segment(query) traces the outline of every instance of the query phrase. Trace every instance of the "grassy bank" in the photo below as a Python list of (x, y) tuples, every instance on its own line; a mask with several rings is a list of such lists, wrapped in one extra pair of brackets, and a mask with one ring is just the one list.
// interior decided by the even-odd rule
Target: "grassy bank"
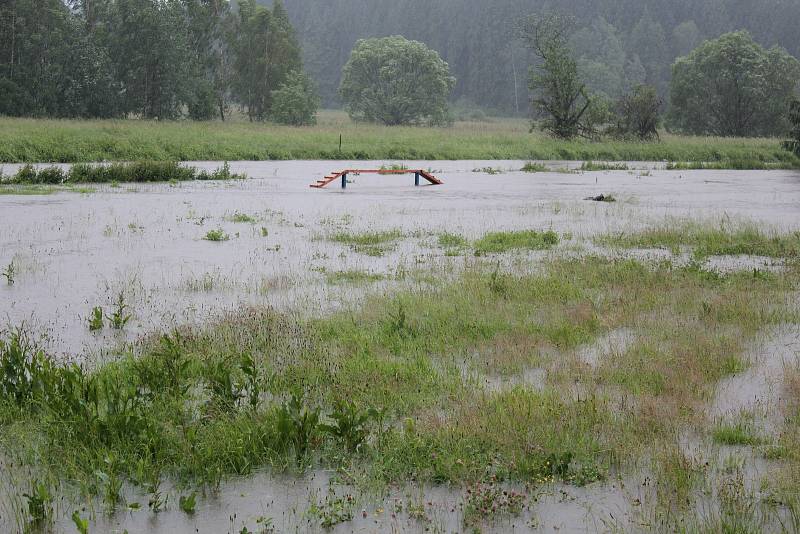
[[(299, 128), (241, 122), (211, 123), (126, 121), (62, 121), (0, 118), (0, 162), (71, 162), (155, 160), (276, 160), (299, 159), (408, 159), (443, 160), (472, 159), (658, 161), (682, 162), (682, 166), (692, 166), (688, 162), (710, 162), (721, 168), (769, 168), (798, 166), (798, 159), (782, 150), (777, 139), (735, 139), (684, 137), (665, 134), (659, 143), (645, 143), (614, 141), (591, 142), (579, 140), (566, 142), (552, 139), (540, 133), (529, 133), (528, 121), (520, 119), (500, 119), (484, 122), (460, 122), (449, 128), (388, 127), (352, 123), (342, 112), (322, 112), (318, 126)], [(343, 145), (339, 151), (339, 135)]]
[[(228, 475), (246, 475), (263, 466), (292, 471), (316, 464), (382, 484), (397, 482), (476, 484), (515, 481), (533, 486), (556, 479), (570, 485), (584, 485), (649, 464), (657, 475), (661, 517), (670, 522), (692, 512), (687, 499), (703, 474), (679, 458), (678, 434), (690, 427), (731, 441), (705, 420), (705, 408), (718, 381), (747, 367), (748, 342), (769, 326), (800, 320), (785, 295), (797, 289), (798, 273), (793, 263), (779, 274), (745, 272), (725, 275), (664, 263), (653, 265), (593, 257), (550, 260), (537, 275), (501, 273), (495, 264), (476, 263), (456, 279), (433, 288), (408, 289), (394, 295), (376, 294), (357, 307), (317, 320), (254, 307), (234, 311), (205, 326), (181, 329), (146, 341), (140, 352), (124, 352), (91, 367), (65, 364), (36, 349), (22, 333), (6, 333), (0, 346), (0, 447), (11, 459), (33, 467), (30, 482), (20, 492), (44, 486), (43, 496), (55, 494), (49, 488), (67, 480), (84, 498), (101, 500), (110, 511), (127, 505), (120, 494), (123, 481), (132, 483), (153, 502), (164, 479), (214, 486)], [(582, 358), (580, 349), (621, 328), (637, 332), (627, 347), (592, 363)], [(519, 241), (486, 236), (490, 250), (541, 248), (538, 234), (520, 234)], [(363, 238), (342, 234), (337, 241), (346, 245), (379, 246), (396, 237), (390, 233)], [(751, 442), (797, 449), (796, 434), (752, 437)], [(544, 370), (542, 383), (503, 382), (531, 369)], [(733, 233), (724, 239), (729, 243), (748, 237)], [(46, 515), (47, 506), (38, 506), (30, 509)]]

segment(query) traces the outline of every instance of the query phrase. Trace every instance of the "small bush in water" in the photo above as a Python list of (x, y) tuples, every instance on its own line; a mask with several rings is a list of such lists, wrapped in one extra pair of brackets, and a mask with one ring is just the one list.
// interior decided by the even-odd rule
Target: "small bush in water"
[(209, 241), (218, 242), (230, 240), (230, 236), (221, 229), (217, 229), (215, 230), (211, 230), (207, 232), (203, 239)]

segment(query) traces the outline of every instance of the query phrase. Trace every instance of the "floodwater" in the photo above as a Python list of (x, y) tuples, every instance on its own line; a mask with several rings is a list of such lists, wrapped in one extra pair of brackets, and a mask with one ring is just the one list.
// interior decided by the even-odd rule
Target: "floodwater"
[[(475, 238), (488, 231), (516, 229), (553, 229), (567, 236), (562, 248), (598, 233), (629, 231), (676, 217), (718, 221), (752, 220), (786, 230), (800, 229), (800, 173), (786, 171), (677, 171), (655, 170), (586, 172), (578, 174), (517, 172), (523, 161), (463, 161), (455, 162), (402, 162), (409, 167), (432, 168), (445, 185), (413, 187), (413, 176), (360, 175), (344, 191), (335, 183), (320, 191), (307, 186), (334, 169), (379, 166), (388, 162), (232, 162), (231, 169), (254, 178), (246, 181), (161, 184), (96, 185), (92, 194), (64, 192), (48, 195), (0, 195), (0, 266), (16, 265), (15, 283), (0, 285), (0, 325), (8, 327), (25, 323), (53, 352), (72, 355), (92, 353), (141, 334), (204, 320), (222, 310), (253, 303), (300, 307), (316, 314), (349, 303), (357, 292), (346, 285), (327, 285), (325, 273), (355, 270), (387, 275), (394, 279), (450, 271), (464, 263), (464, 258), (452, 258), (436, 245), (436, 234), (445, 231)], [(406, 235), (381, 257), (368, 256), (324, 239), (337, 232), (396, 230)], [(108, 328), (93, 334), (87, 327), (92, 308), (99, 306), (110, 314), (121, 295), (131, 320), (121, 333)], [(581, 199), (599, 193), (612, 193), (619, 201), (601, 204)], [(231, 238), (223, 243), (203, 240), (208, 231), (221, 229)], [(486, 166), (505, 170), (499, 175), (472, 171)], [(221, 162), (197, 162), (188, 164), (212, 170)], [(253, 217), (255, 222), (233, 222), (236, 213)], [(1, 170), (9, 175), (18, 167), (6, 164)], [(557, 161), (554, 169), (576, 165)]]
[[(367, 271), (389, 279), (369, 287), (385, 287), (449, 273), (470, 262), (469, 256), (454, 256), (437, 245), (437, 235), (446, 231), (474, 239), (490, 231), (523, 229), (554, 230), (565, 236), (556, 253), (594, 247), (585, 239), (607, 232), (625, 232), (683, 217), (720, 223), (751, 221), (783, 230), (800, 231), (800, 173), (788, 171), (666, 171), (653, 164), (630, 164), (641, 170), (574, 173), (521, 173), (521, 161), (396, 162), (231, 162), (231, 171), (247, 173), (247, 181), (100, 185), (89, 193), (63, 192), (47, 195), (0, 195), (0, 269), (13, 262), (16, 269), (14, 284), (0, 283), (0, 331), (24, 324), (55, 354), (87, 358), (139, 336), (182, 324), (202, 322), (220, 312), (251, 304), (265, 304), (317, 314), (353, 303), (364, 290), (347, 284), (329, 284), (328, 275), (343, 271)], [(331, 473), (316, 471), (302, 477), (282, 477), (265, 474), (225, 482), (218, 491), (199, 499), (196, 514), (189, 516), (178, 510), (175, 501), (162, 513), (121, 511), (110, 517), (98, 514), (92, 524), (92, 532), (240, 532), (243, 526), (258, 531), (268, 517), (277, 532), (318, 529), (308, 513), (309, 502), (325, 500), (331, 487), (339, 497), (347, 493), (347, 485), (331, 484)], [(583, 488), (554, 485), (537, 488), (522, 515), (494, 525), (495, 531), (589, 532), (639, 529), (642, 519), (638, 514), (653, 494), (644, 480), (616, 480)], [(354, 519), (336, 527), (335, 532), (462, 531), (461, 488), (392, 488), (387, 495), (358, 495)], [(750, 376), (734, 377), (722, 385), (710, 410), (716, 417), (733, 408), (751, 408), (749, 393), (770, 396), (762, 377), (773, 377), (778, 364), (762, 357)], [(431, 170), (445, 185), (413, 187), (413, 176), (356, 175), (344, 191), (335, 183), (320, 191), (307, 186), (329, 172), (346, 168), (372, 168), (394, 163)], [(339, 232), (361, 233), (400, 229), (404, 236), (374, 257), (325, 238)], [(591, 366), (635, 339), (635, 332), (622, 329), (579, 351), (579, 358)], [(110, 315), (121, 296), (130, 320), (123, 330), (89, 331), (88, 318), (97, 305)], [(545, 379), (541, 369), (530, 369), (517, 378), (485, 377), (482, 385), (492, 391), (518, 385), (536, 387)], [(713, 258), (711, 265), (721, 269), (775, 266), (765, 258)], [(515, 269), (535, 269), (536, 261), (548, 252), (513, 254)], [(585, 201), (584, 197), (611, 193), (618, 199), (614, 204)], [(230, 239), (217, 243), (202, 239), (209, 231), (221, 229)], [(645, 257), (670, 257), (668, 251), (633, 251)], [(198, 162), (187, 164), (214, 170), (221, 162)], [(549, 162), (553, 168), (575, 168), (579, 163)], [(473, 171), (484, 167), (502, 169), (502, 174)], [(70, 519), (64, 517), (58, 529), (72, 530)], [(127, 500), (146, 503), (148, 497), (131, 494)], [(13, 174), (17, 166), (5, 165), (0, 170)], [(412, 503), (424, 512), (408, 513)]]

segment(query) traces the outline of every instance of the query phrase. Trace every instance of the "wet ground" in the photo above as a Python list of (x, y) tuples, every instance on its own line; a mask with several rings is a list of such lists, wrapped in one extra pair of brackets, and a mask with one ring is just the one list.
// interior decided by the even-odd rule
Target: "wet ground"
[[(471, 256), (451, 253), (437, 245), (438, 234), (447, 231), (474, 240), (489, 231), (519, 229), (554, 230), (566, 237), (555, 253), (594, 247), (586, 239), (598, 234), (633, 230), (675, 218), (718, 221), (750, 220), (784, 230), (800, 230), (800, 173), (787, 171), (668, 171), (649, 164), (633, 164), (625, 171), (522, 173), (523, 161), (401, 162), (408, 166), (430, 169), (445, 185), (413, 187), (413, 176), (355, 175), (345, 191), (335, 183), (320, 191), (307, 186), (331, 171), (355, 167), (370, 168), (395, 162), (291, 162), (231, 163), (231, 171), (247, 173), (250, 181), (100, 185), (90, 193), (62, 192), (46, 195), (0, 195), (0, 267), (15, 264), (14, 284), (0, 283), (0, 330), (25, 323), (54, 353), (87, 358), (123, 341), (179, 324), (199, 322), (222, 311), (249, 304), (269, 304), (316, 314), (355, 301), (365, 288), (328, 282), (338, 272), (358, 270), (384, 276), (370, 288), (420, 281), (461, 268)], [(218, 492), (200, 499), (195, 515), (182, 514), (173, 503), (161, 514), (122, 511), (111, 517), (98, 514), (92, 532), (240, 532), (243, 525), (257, 531), (270, 521), (276, 531), (307, 531), (319, 521), (309, 515), (309, 503), (347, 495), (348, 484), (329, 484), (333, 473), (315, 472), (302, 477), (258, 476), (224, 483)], [(645, 474), (638, 478), (580, 488), (546, 485), (536, 489), (523, 515), (494, 525), (495, 531), (560, 531), (637, 530), (644, 520), (638, 510), (653, 494)], [(356, 495), (355, 520), (338, 525), (336, 532), (461, 531), (463, 489), (439, 488), (394, 488), (386, 495)], [(709, 410), (709, 418), (723, 418), (735, 411), (778, 406), (771, 384), (785, 360), (798, 354), (796, 330), (765, 335), (763, 350), (754, 348), (752, 369), (723, 383)], [(400, 229), (403, 236), (375, 257), (325, 238), (338, 232), (359, 233)], [(625, 349), (636, 333), (622, 329), (579, 351), (579, 357), (591, 367), (607, 354)], [(121, 297), (129, 321), (122, 330), (89, 331), (88, 323), (93, 308), (99, 306), (110, 316)], [(495, 391), (521, 384), (536, 387), (545, 379), (538, 369), (518, 377), (480, 377), (483, 387)], [(775, 266), (766, 258), (711, 258), (718, 268)], [(511, 260), (517, 269), (534, 269), (537, 253), (515, 255)], [(582, 200), (598, 194), (613, 194), (617, 203), (602, 203)], [(219, 229), (230, 238), (217, 243), (204, 239), (208, 232)], [(708, 455), (708, 449), (687, 439), (685, 450)], [(644, 257), (670, 256), (669, 251), (638, 251)], [(551, 168), (575, 168), (580, 164), (551, 161)], [(129, 495), (128, 502), (141, 501), (145, 509), (148, 496)], [(764, 413), (763, 424), (769, 430), (775, 416)], [(219, 162), (191, 164), (213, 170)], [(474, 172), (485, 167), (500, 169), (502, 173)], [(6, 165), (2, 172), (13, 173), (16, 166)], [(59, 527), (72, 529), (67, 518)]]

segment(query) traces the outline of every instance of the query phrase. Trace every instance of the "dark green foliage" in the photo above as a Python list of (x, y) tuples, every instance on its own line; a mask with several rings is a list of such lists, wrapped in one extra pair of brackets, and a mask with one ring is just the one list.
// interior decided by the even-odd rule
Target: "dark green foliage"
[(40, 378), (48, 371), (48, 362), (42, 352), (33, 350), (24, 333), (18, 330), (14, 332), (6, 339), (0, 340), (0, 398), (18, 405), (22, 405), (33, 400), (42, 384)]
[(189, 496), (183, 496), (183, 495), (179, 497), (179, 508), (185, 513), (190, 515), (194, 514), (196, 505), (196, 493), (192, 492)]
[(353, 401), (338, 402), (333, 411), (329, 416), (334, 422), (330, 424), (321, 424), (320, 429), (335, 437), (343, 443), (348, 451), (353, 452), (357, 451), (364, 442), (369, 432), (368, 425), (371, 420), (376, 416), (377, 412), (371, 409), (365, 410), (360, 409)]
[(212, 86), (208, 83), (200, 83), (195, 89), (188, 103), (188, 115), (190, 119), (200, 121), (205, 121), (213, 119), (217, 112), (217, 106), (218, 102)]
[(233, 69), (235, 73), (232, 83), (232, 89), (238, 100), (246, 110), (250, 120), (264, 120), (268, 117), (272, 109), (273, 92), (281, 87), (287, 79), (290, 72), (299, 70), (301, 66), (300, 49), (295, 37), (293, 29), (281, 1), (275, 1), (272, 10), (256, 4), (255, 0), (244, 0), (239, 5), (238, 14), (235, 19), (231, 42), (233, 57)]
[(277, 90), (272, 93), (272, 104), (271, 119), (277, 123), (295, 126), (303, 126), (316, 124), (316, 113), (319, 107), (319, 99), (312, 81), (302, 71), (292, 71), (287, 76), (286, 80)]
[(599, 120), (590, 113), (593, 101), (578, 73), (577, 61), (569, 45), (569, 41), (574, 24), (574, 19), (554, 14), (540, 16), (530, 16), (523, 21), (520, 27), (520, 34), (527, 45), (540, 61), (537, 67), (531, 69), (529, 83), (535, 117), (543, 119), (543, 128), (556, 138), (571, 139), (579, 136), (592, 137), (595, 130), (594, 126)]
[(318, 435), (319, 430), (320, 412), (319, 408), (313, 408), (306, 405), (301, 394), (293, 392), (290, 399), (282, 404), (276, 413), (276, 428), (280, 441), (284, 448), (294, 451), (298, 464), (305, 458)]
[(148, 161), (146, 162), (122, 163), (103, 165), (75, 164), (67, 171), (57, 167), (47, 167), (37, 170), (33, 165), (25, 165), (18, 172), (3, 183), (18, 184), (48, 184), (52, 185), (90, 183), (134, 183), (202, 180), (219, 180), (244, 179), (244, 175), (231, 173), (227, 162), (221, 167), (210, 173), (204, 170), (200, 171), (194, 168), (182, 166), (176, 162), (166, 162)]
[(351, 118), (390, 125), (414, 124), (424, 122), (442, 124), (448, 121), (447, 101), (456, 80), (450, 75), (449, 66), (442, 60), (437, 52), (418, 41), (410, 41), (401, 36), (358, 40), (343, 71), (339, 93)]
[(31, 526), (35, 528), (41, 528), (53, 518), (53, 497), (45, 484), (38, 482), (34, 482), (29, 493), (23, 494), (27, 505), (27, 511)]
[(192, 0), (161, 1), (149, 0), (68, 0), (14, 0), (0, 4), (0, 115), (66, 117), (130, 117), (154, 119), (175, 119), (185, 115), (194, 120), (209, 120), (217, 114), (223, 120), (232, 96), (248, 109), (252, 118), (266, 118), (272, 91), (279, 88), (291, 70), (300, 69), (300, 53), (287, 15), (279, 0), (270, 10), (245, 1), (233, 15), (228, 1)]
[(659, 123), (660, 111), (663, 103), (657, 94), (655, 87), (640, 85), (635, 88), (633, 92), (622, 97), (617, 104), (617, 115), (616, 126), (611, 130), (613, 134), (619, 137), (636, 139), (644, 141), (658, 140), (659, 136), (657, 129)]
[(687, 56), (678, 59), (674, 65), (670, 96), (671, 100), (670, 122), (677, 129), (686, 133), (728, 136), (764, 136), (783, 135), (788, 129), (786, 118), (791, 98), (800, 79), (800, 63), (781, 48), (766, 49), (756, 43), (747, 31), (737, 31), (704, 43)]
[(791, 125), (790, 139), (783, 143), (784, 148), (792, 152), (798, 156), (800, 156), (800, 99), (794, 98), (790, 106), (789, 115), (789, 121)]
[(536, 62), (524, 49), (509, 29), (512, 22), (527, 14), (555, 10), (576, 16), (579, 31), (572, 40), (580, 73), (591, 93), (600, 92), (615, 100), (639, 84), (655, 86), (663, 99), (668, 93), (671, 64), (707, 39), (715, 38), (723, 33), (743, 29), (751, 31), (757, 41), (765, 45), (779, 44), (800, 58), (800, 41), (796, 38), (800, 3), (790, 0), (769, 3), (753, 0), (700, 0), (696, 1), (660, 0), (524, 0), (438, 0), (432, 3), (413, 0), (373, 0), (369, 2), (326, 2), (322, 0), (294, 0), (286, 5), (303, 45), (305, 66), (319, 85), (324, 107), (340, 106), (337, 90), (340, 82), (341, 70), (356, 40), (366, 37), (401, 34), (420, 41), (440, 52), (458, 81), (453, 92), (453, 100), (494, 112), (523, 116), (528, 113), (525, 73)]

